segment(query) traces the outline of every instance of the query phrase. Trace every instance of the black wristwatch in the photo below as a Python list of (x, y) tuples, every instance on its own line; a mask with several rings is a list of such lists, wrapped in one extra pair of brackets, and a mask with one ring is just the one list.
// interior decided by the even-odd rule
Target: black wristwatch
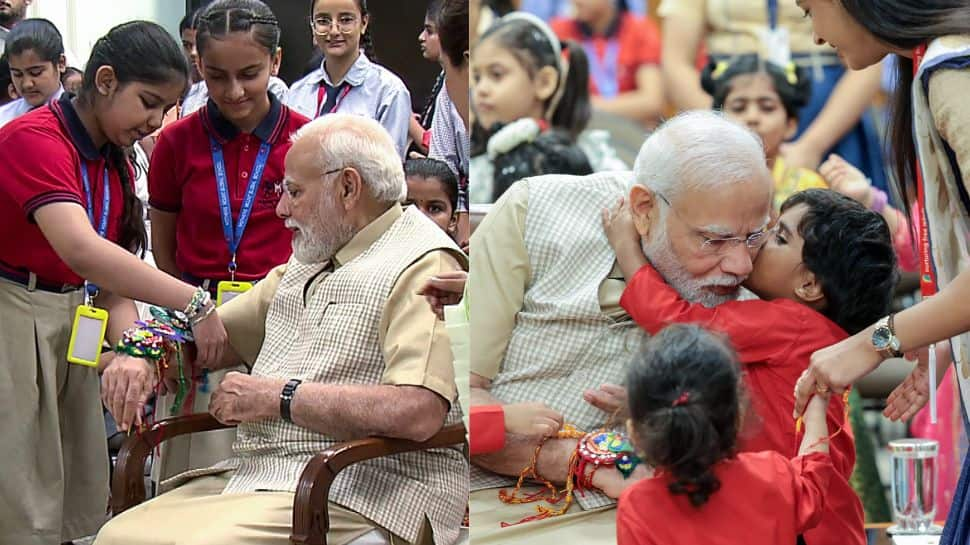
[(280, 415), (283, 420), (290, 423), (293, 423), (290, 410), (290, 406), (297, 388), (302, 382), (300, 379), (290, 379), (283, 388), (280, 394)]

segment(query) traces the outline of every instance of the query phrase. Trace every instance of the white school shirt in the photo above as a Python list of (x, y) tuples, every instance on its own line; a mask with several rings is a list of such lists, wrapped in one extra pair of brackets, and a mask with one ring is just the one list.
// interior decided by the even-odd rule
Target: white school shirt
[[(20, 98), (0, 107), (0, 127), (29, 112), (34, 109), (24, 98)], [(58, 90), (51, 96), (45, 104), (58, 100), (64, 92), (64, 88), (60, 85)]]
[[(187, 117), (204, 106), (207, 102), (209, 97), (207, 86), (204, 79), (192, 85), (183, 99), (179, 116), (181, 118)], [(289, 89), (285, 82), (276, 76), (271, 76), (268, 86), (268, 91), (274, 95), (278, 100), (283, 101)]]
[(336, 105), (336, 112), (359, 115), (376, 120), (388, 131), (402, 159), (406, 156), (408, 140), (408, 131), (412, 110), (410, 94), (402, 80), (390, 70), (369, 60), (365, 54), (361, 53), (341, 82), (335, 86), (324, 68), (325, 59), (320, 67), (293, 84), (284, 102), (287, 106), (312, 120), (319, 116), (319, 91), (322, 81), (335, 87), (344, 82), (350, 83), (351, 88)]

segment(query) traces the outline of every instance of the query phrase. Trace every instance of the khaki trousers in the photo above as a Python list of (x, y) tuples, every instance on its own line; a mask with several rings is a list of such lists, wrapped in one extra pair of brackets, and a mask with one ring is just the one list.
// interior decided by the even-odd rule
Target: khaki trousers
[[(108, 522), (98, 535), (94, 545), (288, 545), (292, 526), (292, 513), (294, 493), (273, 491), (231, 494), (221, 494), (233, 473), (227, 472), (222, 474), (200, 477), (129, 510)], [(329, 545), (347, 545), (364, 535), (376, 531), (383, 534), (386, 542), (391, 545), (404, 545), (408, 543), (388, 532), (359, 514), (335, 504), (329, 503), (330, 531), (327, 536)], [(426, 524), (416, 544), (432, 545), (430, 525)]]

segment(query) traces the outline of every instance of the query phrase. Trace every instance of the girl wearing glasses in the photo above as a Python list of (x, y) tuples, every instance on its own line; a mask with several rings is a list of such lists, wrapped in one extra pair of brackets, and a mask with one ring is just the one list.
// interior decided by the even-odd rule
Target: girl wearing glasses
[(349, 113), (371, 118), (381, 123), (391, 136), (403, 161), (406, 153), (411, 115), (411, 101), (409, 91), (400, 78), (386, 68), (376, 63), (373, 45), (368, 29), (370, 23), (366, 0), (311, 0), (310, 28), (324, 57), (321, 66), (294, 84), (285, 98), (286, 105), (311, 119), (334, 112)]
[[(808, 364), (812, 352), (841, 340), (861, 330), (889, 309), (896, 280), (895, 256), (886, 220), (848, 197), (826, 189), (811, 189), (794, 194), (781, 205), (781, 215), (775, 228), (750, 234), (746, 237), (712, 238), (696, 232), (698, 254), (723, 254), (742, 244), (759, 252), (752, 271), (743, 285), (762, 299), (726, 302), (711, 308), (690, 301), (699, 299), (691, 287), (677, 291), (647, 262), (642, 245), (650, 226), (635, 224), (627, 206), (604, 212), (604, 225), (627, 284), (619, 303), (640, 327), (654, 335), (670, 323), (696, 323), (727, 335), (745, 369), (755, 417), (749, 419), (739, 444), (741, 451), (773, 450), (787, 457), (797, 456), (798, 438), (791, 414), (795, 402), (789, 393)], [(866, 544), (862, 503), (848, 482), (855, 463), (855, 444), (850, 429), (831, 438), (831, 455), (837, 471), (828, 488), (825, 510), (818, 527), (805, 533), (806, 542), (818, 545)], [(652, 213), (678, 215), (684, 200), (653, 193), (658, 199)], [(647, 244), (669, 249), (649, 251), (656, 263), (663, 259), (675, 259), (664, 229)], [(828, 405), (829, 428), (834, 430), (845, 424), (845, 410), (839, 398)]]

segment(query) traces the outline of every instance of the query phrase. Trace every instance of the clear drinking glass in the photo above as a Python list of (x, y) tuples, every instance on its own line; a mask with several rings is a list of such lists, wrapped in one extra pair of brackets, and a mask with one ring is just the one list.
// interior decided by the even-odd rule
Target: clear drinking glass
[(893, 514), (897, 524), (889, 529), (890, 534), (927, 534), (938, 533), (940, 527), (932, 525), (934, 519), (938, 469), (937, 460), (939, 446), (936, 440), (913, 438), (890, 441), (889, 448), (892, 454), (892, 500)]

